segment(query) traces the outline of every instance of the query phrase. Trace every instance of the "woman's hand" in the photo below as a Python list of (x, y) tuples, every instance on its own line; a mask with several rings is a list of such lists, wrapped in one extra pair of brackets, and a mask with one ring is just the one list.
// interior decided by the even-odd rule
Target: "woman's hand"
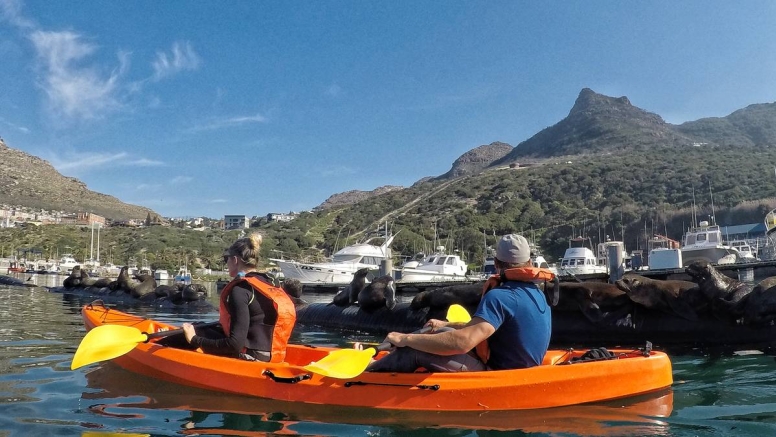
[(192, 339), (196, 334), (195, 330), (192, 324), (187, 322), (182, 324), (182, 328), (187, 342), (190, 343)]
[(432, 332), (436, 331), (439, 329), (447, 326), (449, 322), (441, 320), (435, 319), (429, 319), (424, 326), (425, 327), (430, 327)]

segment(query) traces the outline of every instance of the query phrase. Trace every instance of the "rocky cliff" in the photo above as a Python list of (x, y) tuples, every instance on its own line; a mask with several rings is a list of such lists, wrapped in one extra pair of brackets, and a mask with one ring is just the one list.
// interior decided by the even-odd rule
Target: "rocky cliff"
[(47, 161), (9, 147), (0, 139), (0, 204), (4, 204), (72, 213), (81, 212), (90, 212), (114, 220), (137, 219), (145, 219), (148, 215), (157, 216), (155, 212), (147, 208), (124, 203), (114, 197), (89, 190), (84, 183), (74, 178), (63, 176)]

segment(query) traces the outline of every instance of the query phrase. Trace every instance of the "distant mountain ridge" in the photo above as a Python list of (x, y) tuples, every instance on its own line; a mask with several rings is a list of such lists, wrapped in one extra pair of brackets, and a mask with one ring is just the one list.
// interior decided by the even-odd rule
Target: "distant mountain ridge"
[(150, 214), (154, 217), (159, 215), (151, 209), (122, 202), (114, 197), (89, 190), (84, 183), (77, 179), (61, 175), (51, 164), (44, 160), (7, 146), (0, 138), (0, 203), (4, 204), (72, 213), (81, 212), (89, 212), (114, 220), (138, 219), (143, 220)]
[(402, 186), (383, 186), (371, 191), (351, 190), (346, 192), (334, 194), (328, 198), (320, 205), (314, 208), (316, 210), (327, 209), (339, 206), (349, 205), (366, 199), (393, 191), (404, 189)]

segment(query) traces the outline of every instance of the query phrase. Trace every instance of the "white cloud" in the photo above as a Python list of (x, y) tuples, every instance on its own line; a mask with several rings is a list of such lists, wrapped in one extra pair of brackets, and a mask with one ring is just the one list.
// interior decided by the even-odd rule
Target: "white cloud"
[(24, 133), (28, 133), (31, 131), (27, 127), (18, 125), (14, 123), (12, 123), (0, 117), (0, 123), (4, 124), (16, 130), (20, 131)]
[(158, 80), (165, 77), (173, 75), (184, 70), (197, 70), (201, 61), (189, 42), (175, 42), (172, 47), (170, 53), (161, 52), (157, 52), (156, 59), (151, 63), (154, 70), (154, 79)]
[(102, 166), (108, 163), (121, 163), (121, 161), (129, 155), (125, 152), (119, 152), (121, 153), (107, 154), (101, 154), (95, 153), (81, 154), (68, 158), (61, 158), (57, 156), (50, 159), (52, 164), (58, 171), (78, 169), (79, 170), (86, 170)]
[(136, 190), (141, 191), (155, 191), (159, 189), (161, 187), (157, 184), (155, 184), (141, 183), (135, 187)]
[(342, 88), (338, 85), (336, 84), (332, 84), (326, 89), (325, 94), (329, 96), (335, 97), (339, 96), (342, 92)]
[(160, 166), (165, 166), (164, 162), (144, 158), (132, 159), (128, 159), (131, 155), (126, 152), (121, 152), (109, 154), (90, 153), (69, 154), (66, 156), (55, 155), (48, 159), (55, 168), (60, 172), (68, 171), (71, 173), (76, 172), (80, 173), (95, 169), (108, 168), (105, 164), (111, 164), (110, 167), (121, 166), (137, 166), (141, 167)]
[(163, 166), (166, 164), (161, 161), (152, 160), (145, 158), (141, 158), (131, 161), (127, 161), (126, 165), (133, 166), (148, 167), (159, 166)]
[(97, 46), (83, 40), (82, 36), (71, 31), (53, 32), (36, 30), (29, 35), (43, 66), (45, 74), (40, 85), (46, 93), (52, 110), (72, 118), (93, 119), (102, 117), (106, 112), (121, 106), (116, 95), (118, 91), (118, 81), (128, 65), (129, 55), (125, 53), (118, 53), (119, 66), (106, 76), (92, 66), (81, 66), (84, 60), (96, 52)]
[(177, 176), (170, 181), (171, 184), (182, 184), (190, 182), (194, 179), (193, 178), (188, 176)]
[(267, 118), (259, 114), (254, 115), (244, 116), (239, 116), (228, 118), (215, 119), (200, 125), (195, 126), (188, 130), (193, 132), (197, 132), (211, 130), (215, 130), (237, 126), (255, 123), (267, 123)]
[(350, 167), (343, 166), (329, 167), (325, 169), (320, 171), (320, 175), (323, 177), (327, 177), (343, 175), (348, 174), (357, 174), (356, 170)]
[(0, 18), (17, 27), (25, 29), (34, 27), (34, 23), (22, 16), (21, 12), (22, 6), (22, 2), (19, 0), (0, 0)]

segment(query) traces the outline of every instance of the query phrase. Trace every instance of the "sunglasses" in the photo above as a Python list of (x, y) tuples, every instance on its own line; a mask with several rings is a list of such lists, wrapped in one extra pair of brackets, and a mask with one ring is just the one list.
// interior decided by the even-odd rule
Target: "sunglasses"
[(229, 255), (225, 255), (224, 254), (223, 259), (224, 264), (228, 263), (228, 260), (233, 256)]

